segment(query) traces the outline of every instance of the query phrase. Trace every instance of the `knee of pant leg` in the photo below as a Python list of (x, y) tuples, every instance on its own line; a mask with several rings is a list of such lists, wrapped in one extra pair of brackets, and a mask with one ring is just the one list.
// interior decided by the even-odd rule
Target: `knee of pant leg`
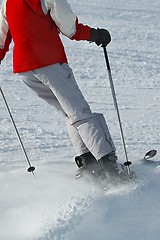
[(93, 120), (93, 118), (103, 118), (104, 120), (105, 121), (104, 117), (103, 116), (103, 114), (98, 113), (94, 113), (90, 112), (90, 113), (77, 115), (77, 116), (73, 122), (71, 124), (75, 126), (75, 127), (79, 127), (80, 125), (85, 123), (91, 120)]

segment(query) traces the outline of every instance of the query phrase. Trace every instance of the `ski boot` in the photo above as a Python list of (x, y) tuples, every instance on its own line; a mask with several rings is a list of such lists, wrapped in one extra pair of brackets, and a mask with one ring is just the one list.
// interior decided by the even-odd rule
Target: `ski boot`
[(100, 159), (98, 161), (101, 166), (101, 168), (105, 170), (106, 179), (107, 177), (109, 182), (110, 180), (110, 183), (118, 182), (120, 181), (119, 170), (117, 162), (117, 157), (114, 151), (112, 151), (112, 152), (104, 156)]
[(75, 157), (75, 160), (78, 166), (78, 168), (77, 172), (75, 176), (76, 179), (82, 177), (80, 176), (85, 176), (90, 179), (93, 180), (94, 183), (101, 188), (102, 191), (104, 191), (106, 190), (108, 185), (109, 185), (109, 179), (104, 168), (101, 165), (91, 153), (92, 152), (89, 152), (82, 155)]
[(138, 182), (137, 181), (137, 177), (135, 172), (130, 170), (128, 173), (127, 168), (125, 165), (121, 164), (121, 168), (120, 169), (117, 163), (117, 157), (114, 151), (112, 151), (112, 152), (108, 154), (101, 158), (98, 162), (100, 162), (101, 166), (106, 170), (106, 174), (111, 183), (115, 184), (132, 183), (130, 184)]
[(78, 178), (82, 176), (83, 174), (87, 173), (94, 174), (94, 172), (98, 165), (98, 163), (96, 159), (92, 154), (91, 152), (87, 152), (89, 153), (85, 153), (79, 156), (77, 156), (75, 157), (75, 161), (78, 167), (77, 174), (76, 172), (75, 178)]

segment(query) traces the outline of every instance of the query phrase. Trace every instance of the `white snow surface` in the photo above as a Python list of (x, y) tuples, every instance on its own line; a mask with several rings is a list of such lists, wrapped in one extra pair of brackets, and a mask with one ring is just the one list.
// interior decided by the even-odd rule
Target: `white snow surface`
[[(107, 28), (112, 33), (112, 43), (107, 47), (122, 123), (129, 158), (133, 163), (131, 168), (136, 171), (139, 181), (138, 186), (122, 186), (118, 188), (113, 188), (105, 193), (98, 189), (90, 182), (74, 179), (76, 168), (74, 161), (74, 152), (68, 137), (63, 116), (59, 114), (56, 110), (37, 97), (24, 85), (19, 76), (12, 74), (11, 52), (8, 53), (0, 68), (0, 83), (8, 103), (32, 165), (36, 167), (35, 177), (26, 171), (28, 165), (18, 141), (13, 127), (1, 96), (0, 97), (0, 240), (80, 240), (84, 239), (93, 240), (160, 240), (160, 210), (159, 206), (160, 198), (160, 168), (156, 168), (160, 159), (159, 151), (154, 159), (156, 161), (154, 166), (142, 165), (138, 159), (150, 149), (159, 149), (160, 133), (160, 120), (160, 72), (159, 68), (160, 58), (160, 0), (85, 0), (81, 1), (75, 0), (68, 0), (74, 11), (82, 22), (93, 27)], [(117, 149), (118, 161), (124, 163), (125, 157), (116, 113), (114, 106), (102, 49), (92, 43), (71, 41), (63, 37), (64, 42), (70, 65), (74, 72), (78, 83), (93, 111), (102, 112), (106, 118)]]

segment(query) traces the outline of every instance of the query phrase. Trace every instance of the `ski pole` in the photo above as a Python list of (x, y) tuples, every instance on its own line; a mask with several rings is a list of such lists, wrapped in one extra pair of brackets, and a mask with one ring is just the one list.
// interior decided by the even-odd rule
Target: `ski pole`
[(130, 167), (129, 166), (133, 163), (129, 161), (126, 147), (123, 131), (120, 115), (117, 101), (115, 90), (112, 77), (111, 70), (110, 66), (107, 52), (106, 47), (103, 46), (104, 54), (107, 68), (109, 79), (112, 95), (114, 103), (115, 108), (117, 113), (118, 119), (121, 135), (123, 145), (124, 149), (124, 150), (126, 161), (124, 164), (126, 167), (129, 175), (130, 171)]
[(35, 174), (33, 173), (35, 169), (35, 167), (31, 166), (31, 164), (28, 157), (27, 153), (25, 149), (19, 133), (14, 120), (12, 115), (8, 104), (5, 97), (1, 87), (0, 86), (0, 91), (4, 102), (9, 115), (12, 123), (14, 127), (16, 133), (20, 144), (23, 152), (28, 163), (29, 167), (27, 170), (28, 172), (32, 172), (33, 176)]

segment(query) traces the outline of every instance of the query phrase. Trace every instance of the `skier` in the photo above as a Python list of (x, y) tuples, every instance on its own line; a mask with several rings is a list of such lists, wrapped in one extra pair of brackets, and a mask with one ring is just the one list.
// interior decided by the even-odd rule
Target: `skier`
[(46, 101), (51, 105), (57, 108), (65, 116), (69, 135), (77, 156), (75, 159), (80, 171), (79, 170), (76, 176), (80, 176), (83, 170), (92, 171), (94, 168), (100, 171), (104, 170), (113, 175), (118, 173), (117, 164), (117, 157), (114, 150), (116, 150), (103, 115), (98, 113), (93, 113), (81, 92), (76, 82), (72, 71), (68, 64), (63, 44), (60, 38), (60, 33), (72, 40), (80, 41), (81, 40), (94, 42), (99, 46), (106, 46), (110, 43), (111, 39), (110, 33), (105, 29), (95, 29), (81, 23), (78, 18), (73, 12), (67, 0), (3, 0), (0, 12), (0, 60), (3, 60), (13, 38), (14, 45), (13, 54), (13, 72), (19, 74), (25, 84), (35, 92), (38, 96)]

